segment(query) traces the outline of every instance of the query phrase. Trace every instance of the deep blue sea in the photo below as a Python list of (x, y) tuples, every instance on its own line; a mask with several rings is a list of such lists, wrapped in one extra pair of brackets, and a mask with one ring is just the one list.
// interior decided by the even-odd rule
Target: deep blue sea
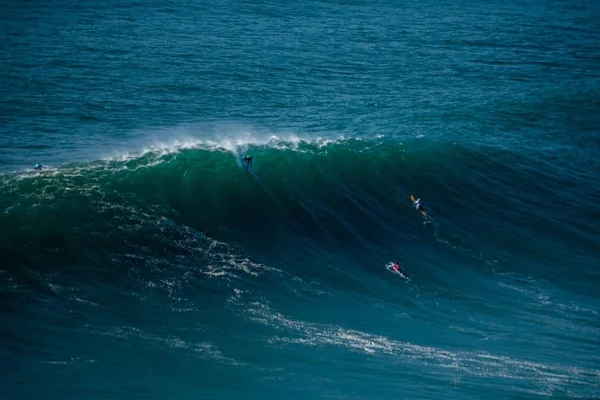
[[(493, 399), (600, 399), (600, 2), (579, 0), (423, 0), (308, 0), (300, 2), (269, 0), (142, 0), (120, 1), (33, 0), (2, 2), (0, 29), (0, 399)], [(241, 157), (252, 154), (255, 178), (243, 168)], [(407, 280), (385, 268), (392, 261), (400, 263)], [(409, 196), (421, 197), (427, 215), (418, 213)]]

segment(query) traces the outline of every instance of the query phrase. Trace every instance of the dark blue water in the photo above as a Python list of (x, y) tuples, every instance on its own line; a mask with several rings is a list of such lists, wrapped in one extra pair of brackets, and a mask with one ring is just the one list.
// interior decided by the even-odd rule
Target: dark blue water
[[(516, 399), (600, 397), (600, 186), (597, 179), (600, 166), (600, 9), (595, 2), (572, 1), (376, 2), (172, 1), (115, 2), (33, 1), (5, 4), (0, 19), (0, 327), (1, 397), (9, 399), (133, 399), (281, 399)], [(253, 154), (256, 180), (240, 166), (243, 154)], [(403, 279), (384, 268), (389, 261), (398, 261), (410, 279)], [(424, 217), (411, 206), (410, 194), (421, 198), (428, 212)], [(47, 165), (42, 172), (31, 170), (36, 161)]]

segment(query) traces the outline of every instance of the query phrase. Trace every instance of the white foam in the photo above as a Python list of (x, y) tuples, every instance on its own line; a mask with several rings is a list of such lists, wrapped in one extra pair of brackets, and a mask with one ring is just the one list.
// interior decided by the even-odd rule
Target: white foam
[[(166, 155), (175, 153), (188, 149), (198, 149), (210, 151), (227, 151), (237, 156), (253, 147), (264, 147), (282, 150), (301, 151), (308, 151), (300, 148), (302, 144), (321, 148), (333, 143), (341, 142), (347, 140), (343, 135), (320, 136), (315, 138), (303, 137), (295, 133), (287, 131), (272, 132), (258, 129), (253, 129), (237, 124), (223, 124), (219, 126), (207, 126), (201, 127), (189, 125), (157, 130), (138, 135), (137, 142), (128, 144), (127, 148), (107, 153), (101, 158), (106, 161), (126, 161), (151, 155), (153, 159), (160, 158)], [(140, 145), (140, 141), (145, 144)]]
[(219, 349), (210, 342), (202, 341), (197, 342), (187, 341), (175, 335), (161, 335), (145, 332), (138, 328), (129, 326), (124, 326), (108, 331), (94, 331), (91, 333), (128, 340), (132, 338), (141, 339), (148, 342), (153, 342), (171, 349), (184, 351), (191, 355), (195, 355), (200, 358), (213, 360), (221, 363), (238, 366), (245, 364), (239, 362), (233, 358), (225, 356)]
[[(144, 133), (138, 133), (133, 140), (122, 144), (120, 148), (109, 150), (102, 150), (97, 159), (80, 162), (41, 171), (26, 170), (19, 173), (8, 175), (8, 181), (43, 177), (66, 176), (80, 176), (84, 172), (96, 171), (101, 172), (108, 169), (114, 172), (125, 170), (135, 171), (171, 161), (174, 157), (168, 157), (186, 150), (195, 149), (214, 152), (229, 152), (237, 161), (243, 153), (260, 148), (266, 148), (286, 151), (307, 152), (320, 151), (330, 145), (348, 140), (345, 136), (337, 134), (330, 134), (317, 137), (302, 136), (290, 131), (279, 131), (275, 132), (258, 129), (251, 129), (237, 124), (223, 124), (219, 126), (198, 127), (194, 126), (183, 126), (157, 130)], [(126, 164), (130, 161), (135, 161), (134, 165)]]
[(294, 320), (274, 311), (264, 302), (255, 302), (250, 304), (246, 314), (249, 319), (284, 332), (289, 331), (291, 335), (275, 335), (269, 338), (268, 342), (278, 346), (285, 344), (296, 344), (312, 346), (338, 346), (365, 353), (372, 356), (392, 356), (400, 363), (416, 364), (445, 371), (453, 377), (460, 377), (466, 375), (491, 378), (504, 378), (535, 381), (538, 385), (537, 390), (550, 393), (556, 389), (565, 390), (573, 384), (590, 384), (585, 379), (589, 376), (600, 376), (600, 371), (556, 364), (549, 364), (515, 359), (505, 356), (500, 356), (481, 351), (451, 351), (429, 346), (424, 346), (398, 340), (380, 335), (371, 334), (334, 325), (312, 323)]

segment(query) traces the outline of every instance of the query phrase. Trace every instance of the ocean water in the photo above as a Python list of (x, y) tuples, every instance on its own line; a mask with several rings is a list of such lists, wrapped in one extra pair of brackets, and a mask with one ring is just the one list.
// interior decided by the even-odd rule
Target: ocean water
[[(0, 18), (0, 398), (11, 399), (486, 399), (600, 398), (600, 23), (600, 3), (579, 0), (371, 1), (188, 0), (79, 2), (35, 0), (5, 3)], [(257, 181), (243, 169), (239, 157), (252, 153)], [(384, 268), (390, 261), (398, 261), (409, 279), (404, 279)], [(410, 194), (421, 198), (428, 213), (423, 217), (411, 205)], [(47, 165), (44, 171), (31, 170), (36, 161)]]

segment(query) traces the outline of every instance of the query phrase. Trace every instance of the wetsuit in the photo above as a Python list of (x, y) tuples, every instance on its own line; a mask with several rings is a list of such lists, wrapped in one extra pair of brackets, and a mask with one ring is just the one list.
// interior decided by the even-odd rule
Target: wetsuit
[(415, 208), (422, 213), (425, 213), (425, 211), (422, 205), (421, 206), (421, 201), (422, 200), (418, 199), (414, 201)]
[(394, 271), (400, 273), (400, 274), (404, 274), (404, 272), (399, 266), (397, 262), (395, 263), (394, 263), (393, 267)]

